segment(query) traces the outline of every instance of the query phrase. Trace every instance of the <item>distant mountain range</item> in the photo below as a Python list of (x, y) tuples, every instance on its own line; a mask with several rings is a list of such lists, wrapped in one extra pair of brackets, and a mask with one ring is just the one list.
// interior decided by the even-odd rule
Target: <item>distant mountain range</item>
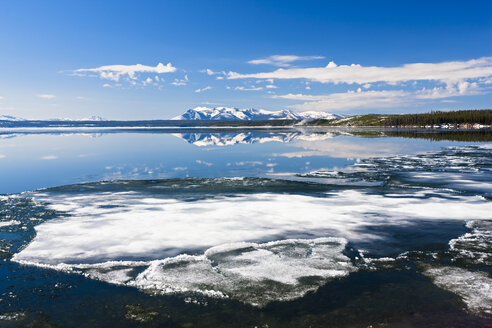
[(217, 107), (213, 108), (205, 107), (195, 107), (197, 108), (190, 109), (183, 114), (171, 119), (174, 120), (224, 120), (228, 121), (237, 120), (260, 121), (267, 120), (302, 120), (325, 119), (331, 119), (342, 118), (342, 115), (322, 112), (294, 112), (290, 110), (270, 111), (259, 109), (250, 108), (248, 109), (242, 109), (230, 107)]
[[(289, 110), (270, 111), (261, 109), (247, 108), (249, 109), (242, 109), (230, 107), (217, 107), (213, 108), (205, 107), (197, 107), (188, 110), (184, 113), (171, 119), (177, 121), (258, 121), (281, 120), (306, 121), (321, 119), (331, 120), (346, 117), (342, 115), (330, 113), (309, 111), (303, 112), (296, 112)], [(107, 120), (99, 116), (92, 116), (80, 119), (57, 118), (38, 120), (33, 120), (20, 118), (8, 115), (0, 115), (0, 121), (21, 122), (28, 121), (51, 122), (79, 122), (88, 121), (107, 122)], [(157, 120), (145, 120), (148, 121), (159, 121)]]
[(0, 115), (0, 120), (9, 121), (25, 121), (25, 119), (21, 118), (13, 117), (15, 116), (5, 115)]
[[(105, 121), (107, 120), (99, 116), (91, 116), (89, 117), (80, 119), (60, 118), (55, 118), (39, 120), (40, 121)], [(8, 115), (0, 115), (0, 121), (15, 121), (19, 122), (24, 121), (28, 121), (27, 119), (21, 118), (16, 117)]]

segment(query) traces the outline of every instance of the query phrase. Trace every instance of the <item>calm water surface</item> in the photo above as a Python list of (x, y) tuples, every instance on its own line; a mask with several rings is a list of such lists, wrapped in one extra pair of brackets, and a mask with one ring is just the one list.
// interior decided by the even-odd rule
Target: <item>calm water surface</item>
[(471, 138), (456, 137), (408, 138), (380, 132), (312, 129), (296, 129), (111, 131), (0, 133), (0, 281), (0, 326), (13, 327), (230, 327), (442, 327), (489, 327), (492, 323), (492, 145), (486, 134)]

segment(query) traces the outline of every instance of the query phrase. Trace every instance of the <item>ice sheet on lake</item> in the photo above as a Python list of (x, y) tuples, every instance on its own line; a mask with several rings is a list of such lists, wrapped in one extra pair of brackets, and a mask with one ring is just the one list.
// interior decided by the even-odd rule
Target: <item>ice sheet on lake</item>
[[(273, 300), (286, 300), (301, 296), (331, 278), (344, 276), (355, 269), (343, 252), (347, 240), (377, 240), (382, 237), (368, 227), (380, 225), (394, 225), (403, 226), (421, 219), (456, 220), (490, 218), (492, 205), (481, 197), (438, 194), (434, 191), (421, 191), (404, 194), (377, 194), (354, 190), (342, 190), (317, 196), (270, 193), (217, 196), (191, 201), (154, 196), (148, 192), (101, 192), (96, 189), (92, 192), (40, 192), (35, 195), (38, 201), (49, 202), (52, 209), (69, 212), (72, 216), (53, 219), (36, 226), (36, 236), (30, 244), (13, 256), (13, 260), (21, 263), (82, 273), (89, 277), (117, 284), (124, 284), (159, 293), (194, 292), (214, 296), (227, 296), (252, 304), (263, 305)], [(285, 240), (301, 235), (304, 240)], [(317, 239), (325, 236), (332, 236), (337, 238)]]
[(162, 261), (155, 261), (133, 281), (128, 284), (139, 288), (159, 293), (196, 292), (211, 296), (229, 297), (253, 304), (262, 306), (274, 300), (288, 300), (302, 296), (309, 291), (315, 290), (322, 284), (331, 279), (344, 276), (355, 269), (349, 258), (342, 254), (346, 244), (346, 240), (339, 238), (320, 238), (308, 240), (285, 240), (261, 244), (251, 243), (240, 243), (225, 245), (209, 249), (201, 256), (189, 256), (183, 255)]
[(450, 250), (453, 254), (453, 260), (457, 262), (462, 262), (473, 265), (492, 265), (492, 221), (486, 220), (474, 220), (467, 222), (466, 226), (473, 230), (449, 242)]
[(306, 178), (314, 181), (341, 185), (364, 186), (393, 186), (400, 187), (404, 186), (437, 188), (446, 189), (486, 196), (492, 195), (492, 181), (491, 177), (492, 153), (487, 145), (479, 146), (457, 147), (444, 148), (439, 152), (414, 155), (395, 156), (366, 159), (361, 162), (339, 170), (319, 170), (297, 175), (301, 178)]
[[(267, 193), (227, 197), (223, 196), (194, 201), (189, 201), (152, 197), (147, 193), (126, 192), (114, 193), (65, 194), (51, 198), (51, 208), (61, 211), (68, 211), (73, 216), (51, 220), (35, 227), (37, 236), (24, 250), (14, 256), (14, 260), (50, 264), (65, 263), (69, 264), (92, 263), (115, 260), (155, 260), (192, 251), (201, 251), (220, 244), (247, 241), (267, 241), (304, 236), (309, 237), (336, 236), (354, 240), (380, 237), (364, 228), (377, 225), (402, 225), (421, 219), (450, 220), (489, 219), (492, 212), (492, 204), (479, 197), (456, 196), (436, 197), (434, 192), (423, 191), (405, 195), (388, 195), (370, 194), (354, 190), (343, 190), (320, 197), (301, 195)], [(39, 199), (46, 201), (50, 200), (49, 193), (39, 194)]]
[(422, 273), (427, 276), (439, 287), (450, 291), (460, 296), (467, 306), (470, 311), (478, 314), (483, 313), (492, 314), (492, 280), (486, 272), (473, 271), (469, 271), (461, 268), (445, 266), (441, 267), (433, 266), (428, 266)]
[(90, 278), (120, 285), (132, 286), (153, 294), (168, 294), (183, 293), (204, 295), (209, 297), (230, 298), (257, 306), (263, 306), (272, 301), (284, 301), (301, 297), (310, 291), (314, 291), (329, 280), (343, 277), (356, 270), (350, 259), (343, 254), (348, 240), (341, 238), (318, 238), (314, 239), (290, 239), (259, 244), (246, 242), (221, 245), (207, 249), (202, 255), (190, 255), (184, 254), (160, 260), (146, 261), (112, 261), (94, 264), (79, 264), (69, 265), (61, 263), (56, 265), (37, 264), (19, 261), (24, 264), (33, 264), (47, 268), (82, 274)]
[(10, 220), (8, 221), (0, 221), (0, 228), (3, 227), (17, 225), (21, 224), (22, 223), (16, 220)]

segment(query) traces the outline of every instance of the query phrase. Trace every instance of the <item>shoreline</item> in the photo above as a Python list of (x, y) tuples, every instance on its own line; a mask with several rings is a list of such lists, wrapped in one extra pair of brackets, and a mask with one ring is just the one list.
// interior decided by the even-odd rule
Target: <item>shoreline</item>
[(100, 130), (107, 131), (116, 130), (120, 131), (129, 130), (133, 131), (144, 130), (208, 130), (244, 130), (253, 129), (251, 130), (290, 129), (308, 128), (323, 129), (327, 128), (336, 130), (353, 129), (390, 130), (419, 130), (458, 131), (492, 130), (492, 125), (473, 124), (468, 123), (459, 125), (449, 124), (418, 126), (411, 125), (397, 126), (352, 125), (312, 125), (306, 124), (301, 125), (297, 124), (291, 125), (251, 125), (219, 126), (215, 125), (207, 126), (139, 126), (138, 125), (132, 126), (48, 126), (30, 127), (22, 126), (0, 127), (0, 134), (4, 134), (9, 132), (18, 133), (43, 132), (52, 131), (96, 131)]

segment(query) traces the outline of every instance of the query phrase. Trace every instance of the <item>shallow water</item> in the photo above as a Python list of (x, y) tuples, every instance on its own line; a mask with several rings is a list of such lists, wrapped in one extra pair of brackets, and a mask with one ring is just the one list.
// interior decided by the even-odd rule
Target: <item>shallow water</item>
[(491, 143), (420, 138), (407, 138), (385, 134), (316, 129), (282, 129), (275, 130), (134, 132), (81, 134), (76, 132), (3, 134), (0, 144), (0, 244), (0, 292), (0, 323), (5, 326), (60, 326), (64, 327), (147, 326), (213, 327), (218, 326), (270, 327), (437, 326), (489, 326), (492, 322), (492, 202), (492, 148)]

